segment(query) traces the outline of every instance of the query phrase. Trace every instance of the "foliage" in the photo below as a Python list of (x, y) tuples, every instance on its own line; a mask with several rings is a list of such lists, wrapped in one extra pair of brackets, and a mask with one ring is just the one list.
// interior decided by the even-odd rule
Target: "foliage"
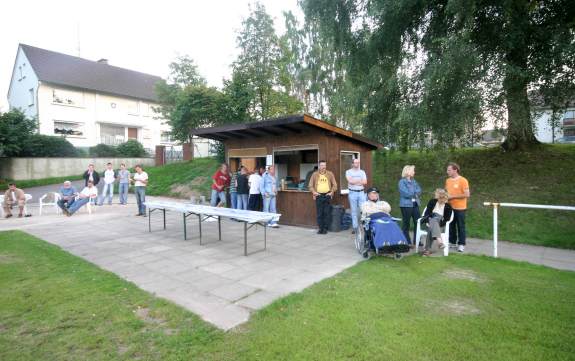
[[(351, 108), (357, 114), (366, 113), (363, 121), (364, 131), (385, 144), (395, 147), (402, 142), (417, 143), (426, 132), (433, 132), (432, 145), (449, 146), (469, 143), (488, 116), (502, 122), (502, 109), (506, 112), (508, 130), (506, 144), (508, 149), (522, 148), (536, 143), (529, 108), (528, 89), (557, 88), (557, 84), (573, 84), (575, 65), (574, 8), (565, 0), (551, 2), (515, 1), (439, 1), (431, 2), (406, 0), (346, 1), (305, 0), (300, 3), (306, 15), (306, 26), (313, 27), (314, 38), (325, 44), (332, 59), (322, 53), (309, 53), (325, 68), (334, 67), (336, 75), (341, 66), (342, 80), (334, 83), (336, 91), (347, 89), (349, 80), (359, 99), (359, 104)], [(562, 98), (572, 97), (575, 93), (573, 89), (563, 86)], [(321, 78), (312, 82), (322, 83)]]
[(36, 122), (32, 119), (26, 118), (22, 112), (18, 110), (13, 110), (5, 113), (0, 113), (0, 156), (5, 157), (13, 157), (20, 156), (26, 149), (28, 139), (34, 132), (36, 128)]
[(117, 155), (123, 157), (133, 157), (138, 158), (148, 156), (146, 151), (141, 143), (134, 139), (130, 139), (125, 142), (120, 144), (116, 147)]
[(117, 157), (118, 153), (117, 149), (113, 146), (107, 145), (102, 143), (89, 148), (89, 152), (90, 156), (95, 157)]
[[(0, 338), (0, 359), (13, 361), (34, 360), (305, 360), (469, 360), (570, 360), (573, 354), (575, 314), (571, 300), (575, 298), (575, 273), (501, 259), (455, 255), (445, 258), (408, 257), (400, 261), (380, 257), (364, 262), (304, 290), (287, 296), (254, 313), (246, 324), (228, 332), (219, 331), (193, 314), (174, 304), (143, 291), (131, 283), (59, 248), (19, 231), (0, 232), (0, 252), (2, 263), (0, 270), (0, 318), (3, 328)], [(465, 329), (465, 338), (447, 336)], [(426, 340), (415, 347), (414, 340)]]
[(36, 134), (31, 134), (25, 142), (25, 147), (20, 154), (20, 156), (27, 157), (79, 157), (83, 155), (83, 153), (73, 146), (65, 137), (57, 136), (52, 136)]

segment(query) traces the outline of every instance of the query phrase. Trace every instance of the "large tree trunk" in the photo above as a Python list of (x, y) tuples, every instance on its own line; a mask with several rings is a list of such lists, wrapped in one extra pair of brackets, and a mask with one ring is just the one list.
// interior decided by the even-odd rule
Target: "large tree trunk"
[(509, 9), (507, 27), (508, 37), (514, 39), (509, 44), (505, 54), (505, 76), (503, 82), (503, 86), (505, 94), (508, 114), (508, 121), (507, 138), (503, 145), (504, 148), (510, 150), (517, 150), (529, 148), (538, 143), (535, 137), (530, 111), (530, 107), (527, 90), (529, 82), (528, 60), (528, 39), (529, 17), (528, 2), (519, 1), (514, 3)]
[(521, 79), (522, 77), (508, 74), (504, 80), (504, 84), (507, 107), (508, 121), (507, 137), (503, 147), (508, 150), (517, 150), (529, 148), (538, 143), (535, 137), (533, 123), (531, 118), (529, 101), (527, 91), (527, 83)]

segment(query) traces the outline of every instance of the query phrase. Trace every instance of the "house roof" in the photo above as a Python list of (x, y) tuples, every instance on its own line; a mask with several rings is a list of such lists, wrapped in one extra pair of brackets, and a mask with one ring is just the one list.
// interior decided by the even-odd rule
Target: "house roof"
[(221, 141), (225, 141), (229, 139), (243, 139), (268, 136), (282, 136), (288, 134), (301, 134), (311, 128), (319, 128), (362, 144), (366, 145), (372, 149), (378, 149), (383, 147), (383, 145), (360, 135), (315, 118), (307, 114), (275, 118), (258, 122), (234, 124), (219, 127), (205, 128), (199, 128), (192, 131), (192, 135)]
[(49, 83), (117, 95), (152, 101), (158, 100), (155, 90), (155, 83), (162, 81), (160, 77), (89, 60), (23, 44), (19, 44), (40, 81)]

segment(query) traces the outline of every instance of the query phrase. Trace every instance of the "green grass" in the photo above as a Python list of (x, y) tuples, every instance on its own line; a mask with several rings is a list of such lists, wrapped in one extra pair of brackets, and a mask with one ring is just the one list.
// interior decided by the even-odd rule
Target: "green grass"
[[(456, 255), (451, 257), (426, 259), (410, 257), (401, 261), (379, 258), (364, 262), (336, 276), (276, 302), (254, 315), (248, 323), (226, 333), (216, 330), (188, 312), (166, 301), (155, 298), (127, 282), (55, 247), (22, 232), (0, 232), (0, 359), (5, 360), (365, 360), (489, 360), (573, 360), (575, 350), (575, 273), (498, 259)], [(147, 318), (138, 317), (137, 309), (150, 310)]]
[(149, 176), (149, 184), (146, 193), (150, 195), (181, 196), (188, 198), (191, 193), (208, 196), (210, 192), (210, 187), (212, 183), (211, 177), (216, 171), (218, 164), (214, 158), (199, 158), (192, 161), (173, 163), (158, 167), (150, 167), (145, 169)]
[(0, 191), (8, 189), (8, 184), (14, 182), (18, 188), (23, 189), (40, 186), (59, 184), (67, 180), (73, 181), (74, 180), (78, 180), (82, 179), (82, 175), (74, 175), (76, 176), (57, 177), (29, 180), (22, 180), (14, 181), (6, 179), (0, 179)]
[[(424, 190), (422, 211), (426, 203), (430, 199), (435, 188), (444, 186), (446, 165), (450, 161), (455, 161), (462, 167), (462, 174), (470, 181), (471, 195), (466, 223), (469, 236), (487, 239), (492, 238), (492, 208), (484, 207), (482, 202), (489, 201), (520, 203), (562, 205), (575, 206), (575, 188), (573, 184), (575, 177), (575, 145), (547, 145), (528, 152), (504, 152), (499, 149), (467, 149), (450, 152), (412, 152), (405, 154), (376, 155), (374, 162), (374, 183), (381, 188), (383, 197), (391, 203), (394, 214), (400, 216), (397, 185), (404, 165), (413, 163), (416, 167), (416, 178)], [(575, 212), (502, 208), (499, 212), (499, 239), (522, 243), (563, 248), (575, 249), (575, 237), (573, 231), (575, 220)]]

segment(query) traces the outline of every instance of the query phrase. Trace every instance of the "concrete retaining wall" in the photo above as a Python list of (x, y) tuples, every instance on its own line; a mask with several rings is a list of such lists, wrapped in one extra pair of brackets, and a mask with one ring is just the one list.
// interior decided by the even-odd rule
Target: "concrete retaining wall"
[(0, 158), (0, 178), (16, 180), (23, 180), (80, 175), (86, 170), (89, 164), (94, 164), (96, 171), (101, 172), (106, 169), (106, 163), (112, 162), (114, 169), (118, 169), (121, 163), (125, 163), (129, 169), (139, 163), (145, 167), (150, 166), (154, 166), (154, 158)]

